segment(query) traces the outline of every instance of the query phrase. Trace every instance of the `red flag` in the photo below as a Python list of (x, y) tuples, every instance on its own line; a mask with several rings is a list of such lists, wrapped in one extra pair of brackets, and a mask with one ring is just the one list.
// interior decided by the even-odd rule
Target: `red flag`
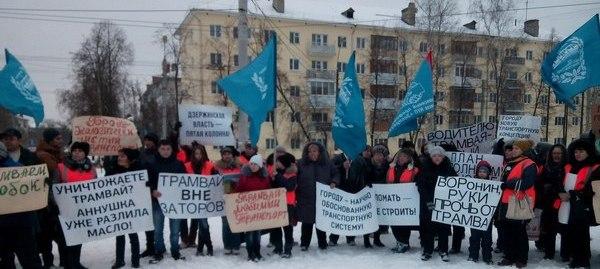
[(429, 64), (431, 69), (433, 70), (433, 57), (432, 52), (430, 49), (429, 52), (426, 54), (425, 59)]

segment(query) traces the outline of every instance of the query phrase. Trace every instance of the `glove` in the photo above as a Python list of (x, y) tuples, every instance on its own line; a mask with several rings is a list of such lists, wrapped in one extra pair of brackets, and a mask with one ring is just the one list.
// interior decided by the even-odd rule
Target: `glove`
[(434, 207), (435, 209), (435, 204), (433, 202), (429, 202), (426, 204), (429, 211), (433, 211)]

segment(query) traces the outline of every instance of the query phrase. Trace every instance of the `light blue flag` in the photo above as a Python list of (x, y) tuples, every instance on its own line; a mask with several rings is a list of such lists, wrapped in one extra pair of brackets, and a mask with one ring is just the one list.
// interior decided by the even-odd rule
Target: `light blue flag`
[(356, 74), (355, 57), (355, 52), (353, 52), (348, 62), (344, 78), (340, 86), (337, 98), (335, 113), (332, 124), (332, 137), (338, 147), (351, 159), (356, 158), (364, 149), (366, 145), (365, 116), (362, 96)]
[(541, 67), (541, 74), (544, 82), (552, 87), (558, 100), (562, 101), (570, 107), (575, 108), (572, 98), (578, 94), (583, 92), (590, 88), (600, 85), (600, 28), (599, 15), (597, 14), (563, 41), (557, 44), (544, 60)]
[(263, 50), (254, 60), (244, 67), (232, 74), (217, 81), (218, 86), (222, 88), (230, 99), (244, 112), (247, 114), (250, 119), (249, 136), (252, 144), (256, 145), (260, 136), (260, 127), (266, 118), (268, 113), (274, 109), (276, 100), (276, 61), (277, 57), (276, 52), (276, 35), (272, 34)]
[(34, 118), (36, 125), (42, 122), (44, 118), (44, 107), (39, 93), (25, 69), (17, 59), (5, 49), (6, 64), (2, 70), (0, 70), (0, 106), (5, 108), (13, 114), (20, 114), (30, 116)]
[(431, 65), (431, 52), (429, 52), (427, 59), (423, 59), (417, 72), (409, 88), (401, 106), (388, 131), (388, 137), (397, 136), (401, 134), (416, 130), (418, 126), (417, 118), (422, 116), (434, 110), (434, 100)]

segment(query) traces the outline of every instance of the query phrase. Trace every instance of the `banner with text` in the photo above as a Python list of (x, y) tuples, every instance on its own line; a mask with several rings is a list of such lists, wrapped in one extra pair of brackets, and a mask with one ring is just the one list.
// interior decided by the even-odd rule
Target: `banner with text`
[(179, 105), (179, 119), (182, 125), (180, 132), (180, 143), (184, 145), (190, 145), (195, 141), (201, 144), (206, 145), (220, 146), (235, 145), (235, 139), (231, 128), (232, 120), (232, 113), (231, 109), (227, 107), (206, 105)]
[(475, 170), (478, 163), (483, 160), (487, 161), (492, 167), (490, 179), (497, 181), (501, 180), (504, 157), (500, 155), (486, 154), (473, 153), (457, 152), (446, 152), (447, 157), (449, 158), (455, 170), (459, 176), (466, 177), (471, 177), (475, 176)]
[(289, 223), (286, 198), (286, 192), (285, 188), (277, 188), (275, 189), (228, 194), (225, 195), (225, 209), (228, 223), (232, 232), (236, 233), (261, 230), (287, 226)]
[(528, 139), (532, 140), (536, 143), (540, 142), (541, 117), (537, 116), (521, 115), (501, 115), (498, 127), (497, 135), (497, 139), (504, 138), (504, 141), (509, 141), (517, 139)]
[(37, 210), (47, 206), (48, 198), (48, 187), (45, 183), (45, 179), (49, 177), (47, 166), (43, 164), (41, 165), (27, 166), (4, 168), (0, 168), (0, 215)]
[(53, 194), (60, 210), (59, 220), (68, 246), (75, 245), (91, 241), (144, 231), (153, 230), (152, 211), (150, 192), (146, 184), (148, 177), (146, 170), (142, 170), (109, 176), (82, 182), (57, 184), (53, 185)]
[(377, 217), (377, 206), (374, 197), (374, 192), (372, 188), (365, 188), (357, 193), (353, 194), (345, 192), (337, 188), (333, 189), (328, 185), (317, 183), (316, 214), (316, 227), (321, 230), (326, 232), (344, 236), (357, 236), (371, 233), (375, 231), (379, 228)]
[(82, 142), (86, 142), (90, 144), (90, 155), (97, 156), (114, 156), (118, 155), (118, 150), (125, 147), (134, 148), (141, 148), (141, 141), (138, 135), (135, 125), (130, 121), (126, 119), (112, 117), (98, 116), (83, 116), (72, 119), (72, 141)]
[(450, 144), (456, 146), (459, 151), (478, 153), (491, 153), (495, 138), (496, 138), (496, 124), (492, 122), (484, 122), (460, 128), (434, 131), (427, 134), (426, 138), (428, 143), (436, 145)]
[(223, 177), (219, 175), (206, 176), (193, 174), (183, 174), (161, 173), (158, 180), (158, 190), (162, 196), (158, 198), (160, 206), (165, 216), (169, 218), (178, 219), (211, 218), (210, 217), (224, 216), (224, 196)]
[(436, 184), (434, 199), (435, 207), (432, 213), (432, 221), (469, 228), (487, 231), (501, 196), (500, 182), (466, 177), (439, 177)]
[(403, 183), (401, 184), (374, 184), (373, 187), (377, 208), (378, 225), (411, 226), (419, 226), (420, 199), (417, 187), (415, 183)]

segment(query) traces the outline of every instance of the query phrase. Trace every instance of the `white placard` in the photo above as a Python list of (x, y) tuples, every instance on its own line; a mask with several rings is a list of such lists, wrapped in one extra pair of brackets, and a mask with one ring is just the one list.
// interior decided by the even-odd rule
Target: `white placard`
[(399, 183), (397, 184), (374, 184), (373, 189), (375, 193), (375, 198), (377, 206), (378, 225), (407, 226), (419, 226), (420, 199), (417, 187), (415, 183)]
[(521, 115), (502, 115), (499, 122), (497, 135), (497, 139), (504, 138), (504, 141), (509, 141), (517, 139), (528, 139), (532, 140), (536, 143), (540, 142), (541, 117), (537, 116)]
[[(561, 202), (560, 205), (559, 209), (558, 214), (559, 223), (564, 224), (568, 224), (570, 212), (570, 202), (568, 201), (566, 202)], [(566, 176), (565, 184), (564, 188), (567, 193), (575, 188), (576, 183), (577, 179), (577, 175), (576, 174), (568, 173)]]
[(158, 181), (158, 190), (162, 196), (158, 198), (161, 209), (166, 217), (176, 219), (205, 218), (216, 217), (225, 215), (223, 178), (221, 175), (206, 176), (194, 174), (184, 174), (160, 173)]
[(483, 160), (487, 161), (492, 167), (490, 178), (491, 179), (496, 181), (501, 180), (504, 157), (500, 155), (486, 154), (473, 153), (455, 152), (446, 152), (447, 157), (449, 158), (455, 170), (459, 176), (466, 177), (475, 177), (475, 170), (478, 163)]
[(483, 122), (468, 126), (454, 129), (438, 130), (428, 133), (426, 137), (428, 143), (436, 145), (452, 144), (460, 151), (464, 152), (483, 153), (491, 153), (495, 138), (496, 138), (496, 124), (492, 122)]
[(231, 109), (227, 107), (206, 105), (191, 105), (188, 104), (179, 106), (179, 119), (182, 124), (180, 131), (180, 143), (184, 145), (190, 145), (195, 141), (201, 144), (205, 145), (222, 146), (235, 145), (235, 139), (231, 128), (232, 120), (232, 113)]

